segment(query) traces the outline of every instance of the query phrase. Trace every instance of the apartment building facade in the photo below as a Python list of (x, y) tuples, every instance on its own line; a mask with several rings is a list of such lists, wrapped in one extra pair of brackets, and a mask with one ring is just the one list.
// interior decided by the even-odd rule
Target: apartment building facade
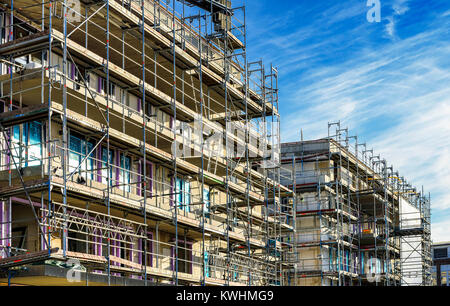
[[(2, 146), (0, 179), (1, 257), (2, 281), (6, 282), (8, 271), (17, 270), (10, 282), (29, 285), (72, 284), (66, 273), (73, 270), (81, 275), (75, 284), (158, 285), (284, 285), (283, 271), (290, 265), (281, 259), (293, 248), (281, 241), (294, 230), (292, 205), (281, 203), (281, 196), (288, 196), (292, 191), (279, 184), (279, 127), (277, 73), (275, 68), (266, 69), (261, 61), (252, 63), (247, 60), (244, 7), (232, 8), (230, 1), (173, 1), (172, 5), (154, 1), (75, 1), (52, 1), (40, 4), (25, 0), (2, 2), (1, 70), (0, 83)], [(260, 167), (268, 159), (273, 161), (270, 167)]]

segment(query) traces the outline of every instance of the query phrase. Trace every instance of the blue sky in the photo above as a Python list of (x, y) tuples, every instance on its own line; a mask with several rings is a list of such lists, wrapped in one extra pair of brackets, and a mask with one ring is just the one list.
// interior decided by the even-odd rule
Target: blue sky
[(344, 127), (348, 126), (351, 134), (357, 134), (360, 140), (379, 153), (415, 186), (423, 186), (432, 196), (432, 229), (434, 242), (450, 240), (450, 122), (450, 0), (381, 0), (381, 23), (369, 23), (366, 18), (367, 11), (366, 0), (299, 0), (293, 1), (247, 0), (248, 51), (250, 60), (262, 59), (268, 64), (272, 63), (279, 68), (280, 108), (282, 119), (282, 142), (300, 140), (300, 130), (303, 129), (305, 140), (327, 136), (327, 122), (341, 120)]

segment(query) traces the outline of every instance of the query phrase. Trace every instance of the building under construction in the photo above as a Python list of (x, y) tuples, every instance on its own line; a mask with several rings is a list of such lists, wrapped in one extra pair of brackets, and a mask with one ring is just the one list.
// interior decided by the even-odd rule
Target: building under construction
[(259, 61), (251, 62), (247, 57), (246, 7), (238, 1), (218, 0), (80, 0), (41, 1), (27, 0), (0, 0), (0, 268), (0, 283), (32, 285), (334, 285), (427, 285), (430, 279), (430, 200), (369, 150), (338, 123), (329, 125), (336, 128), (336, 133), (322, 140), (285, 144), (280, 155), (280, 117), (278, 111), (278, 70)]
[[(162, 284), (185, 285), (286, 285), (293, 267), (288, 259), (295, 257), (291, 239), (295, 222), (293, 193), (279, 184), (282, 172), (278, 164), (280, 145), (278, 103), (278, 71), (273, 67), (267, 68), (261, 61), (251, 62), (247, 59), (245, 13), (245, 6), (226, 0), (141, 1), (127, 0), (62, 0), (58, 1), (0, 0), (0, 6), (0, 103), (1, 156), (0, 175), (0, 281), (4, 283), (32, 285), (143, 285)], [(348, 242), (341, 241), (339, 245), (346, 248)]]
[[(357, 136), (350, 136), (348, 129), (341, 128), (340, 122), (328, 124), (328, 137), (323, 139), (282, 144), (281, 152), (282, 166), (296, 174), (291, 180), (284, 180), (290, 173), (283, 171), (282, 183), (293, 190), (296, 195), (296, 201), (291, 202), (296, 206), (296, 234), (290, 239), (296, 250), (292, 261), (296, 263), (288, 275), (287, 283), (295, 285), (336, 286), (388, 286), (431, 285), (431, 263), (430, 198), (423, 191), (413, 187), (379, 155), (375, 155), (373, 149), (368, 150), (366, 143), (360, 143)], [(285, 199), (287, 204), (292, 199)]]

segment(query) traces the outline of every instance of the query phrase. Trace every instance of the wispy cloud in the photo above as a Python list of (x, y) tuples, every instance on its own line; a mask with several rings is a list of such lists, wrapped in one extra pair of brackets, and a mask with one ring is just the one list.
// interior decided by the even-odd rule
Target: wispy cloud
[(393, 11), (394, 9), (395, 15), (402, 15), (409, 11), (408, 0), (395, 0), (392, 6)]
[(385, 26), (385, 30), (388, 36), (390, 37), (394, 37), (395, 35), (395, 21), (393, 16), (389, 16), (384, 19), (387, 21), (387, 22)]
[[(423, 102), (414, 103), (413, 107), (417, 109), (404, 109), (409, 113), (400, 117), (397, 125), (381, 132), (379, 136), (374, 139), (374, 147), (385, 157), (395, 165), (410, 181), (419, 186), (424, 185), (433, 195), (433, 209), (438, 214), (450, 208), (450, 195), (444, 192), (450, 182), (450, 170), (446, 165), (450, 165), (450, 126), (447, 121), (450, 117), (450, 90), (444, 90), (433, 96), (429, 95), (423, 96)], [(445, 96), (449, 98), (437, 98), (437, 96)]]
[(397, 17), (403, 15), (409, 11), (408, 0), (393, 0), (391, 7), (390, 5), (391, 11), (391, 13), (389, 14), (384, 18), (386, 22), (385, 23), (385, 30), (389, 38), (396, 38), (396, 25)]

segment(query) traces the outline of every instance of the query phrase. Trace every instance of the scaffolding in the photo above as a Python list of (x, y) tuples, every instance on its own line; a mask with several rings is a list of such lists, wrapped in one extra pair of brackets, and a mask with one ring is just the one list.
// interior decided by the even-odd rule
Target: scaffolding
[(397, 192), (405, 198), (400, 201), (400, 226), (396, 230), (396, 235), (400, 236), (401, 250), (401, 259), (399, 264), (401, 273), (401, 285), (406, 286), (431, 286), (433, 282), (432, 277), (432, 269), (433, 263), (431, 247), (432, 242), (431, 237), (431, 212), (430, 208), (431, 198), (430, 194), (426, 195), (423, 188), (420, 190), (408, 183), (404, 177), (395, 177), (397, 186)]
[[(292, 195), (292, 191), (281, 185), (278, 97), (278, 71), (272, 65), (267, 73), (263, 61), (251, 63), (247, 61), (245, 5), (232, 6), (230, 1), (172, 1), (68, 0), (50, 1), (13, 0), (0, 2), (2, 35), (0, 49), (0, 99), (4, 106), (0, 115), (2, 138), (0, 174), (1, 257), (8, 258), (36, 252), (36, 262), (70, 268), (72, 258), (79, 261), (87, 283), (91, 277), (109, 284), (118, 284), (124, 277), (144, 284), (203, 285), (283, 285), (293, 249), (290, 239), (295, 226), (294, 201), (281, 202), (282, 196)], [(27, 275), (27, 270), (18, 268), (13, 280)], [(42, 250), (48, 250), (48, 257), (42, 256)], [(44, 285), (46, 274), (39, 278)]]
[(296, 247), (298, 256), (296, 268), (289, 274), (296, 279), (296, 285), (349, 286), (370, 286), (429, 285), (430, 269), (430, 201), (414, 188), (413, 197), (405, 191), (405, 182), (385, 159), (374, 155), (373, 149), (368, 150), (366, 143), (360, 143), (357, 136), (350, 136), (348, 128), (342, 128), (340, 121), (328, 124), (328, 137), (323, 139), (282, 144), (282, 165), (291, 169), (295, 174), (295, 182), (282, 179), (282, 183), (296, 193)]

